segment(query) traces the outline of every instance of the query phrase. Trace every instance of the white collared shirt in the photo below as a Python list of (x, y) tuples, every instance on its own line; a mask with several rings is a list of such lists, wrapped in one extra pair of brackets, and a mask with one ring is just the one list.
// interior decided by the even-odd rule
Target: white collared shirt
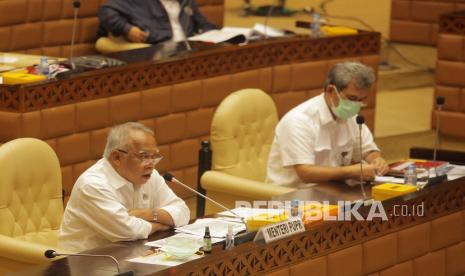
[(176, 226), (184, 225), (188, 223), (190, 215), (190, 211), (183, 200), (176, 196), (156, 170), (154, 170), (149, 180), (135, 190), (133, 185), (118, 174), (106, 158), (102, 158), (95, 164), (85, 171), (77, 180), (73, 187), (71, 195), (64, 213), (59, 234), (59, 248), (72, 252), (79, 252), (104, 245), (111, 242), (141, 239), (146, 239), (150, 234), (152, 227), (150, 223), (142, 219), (129, 215), (128, 210), (136, 208), (149, 208), (153, 210), (160, 208), (168, 212), (171, 216)]
[[(354, 117), (347, 120), (334, 120), (322, 94), (312, 98), (290, 110), (280, 121), (276, 127), (275, 134), (268, 160), (267, 173), (267, 182), (279, 185), (302, 184), (293, 166), (299, 164), (305, 164), (331, 167), (346, 166), (360, 161), (359, 146), (359, 128)], [(362, 155), (372, 151), (379, 151), (367, 126), (363, 124), (362, 129)]]
[(179, 19), (179, 15), (181, 10), (181, 6), (177, 0), (160, 0), (161, 3), (167, 12), (172, 30), (172, 36), (171, 41), (175, 42), (184, 41), (185, 39), (185, 31), (184, 31)]

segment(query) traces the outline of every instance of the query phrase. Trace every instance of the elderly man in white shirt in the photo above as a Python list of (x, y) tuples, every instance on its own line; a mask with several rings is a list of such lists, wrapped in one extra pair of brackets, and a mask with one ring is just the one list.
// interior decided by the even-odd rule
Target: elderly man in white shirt
[(274, 140), (269, 155), (267, 171), (267, 181), (274, 184), (282, 185), (325, 182), (337, 180), (360, 179), (360, 162), (363, 162), (362, 176), (364, 180), (373, 180), (376, 174), (384, 174), (388, 171), (388, 167), (373, 139), (371, 132), (364, 124), (362, 128), (362, 157), (360, 156), (359, 143), (359, 128), (356, 122), (355, 118), (371, 90), (375, 77), (372, 69), (358, 62), (344, 62), (336, 65), (330, 70), (325, 85), (325, 91), (320, 95), (308, 100), (289, 111), (280, 121), (276, 127)]
[(79, 252), (101, 246), (111, 242), (145, 239), (151, 234), (157, 231), (166, 230), (173, 226), (179, 226), (187, 224), (190, 216), (190, 212), (184, 201), (176, 196), (159, 174), (154, 167), (162, 158), (159, 152), (153, 131), (141, 124), (130, 122), (112, 128), (108, 136), (103, 158), (83, 173), (77, 180), (74, 186), (64, 214), (59, 235), (59, 247), (72, 252)]

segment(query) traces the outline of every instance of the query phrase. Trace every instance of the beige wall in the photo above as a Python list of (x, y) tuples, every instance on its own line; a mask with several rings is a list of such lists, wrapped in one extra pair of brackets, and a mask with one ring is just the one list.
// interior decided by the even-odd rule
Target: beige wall
[[(362, 18), (377, 31), (382, 32), (384, 36), (388, 37), (391, 6), (391, 0), (333, 0), (326, 5), (327, 13), (334, 15), (338, 15)], [(251, 26), (256, 22), (264, 23), (263, 17), (241, 17), (239, 13), (242, 6), (243, 0), (225, 0), (226, 11), (225, 14), (225, 26), (242, 26), (246, 27)], [(308, 15), (301, 13), (289, 18), (273, 18), (268, 21), (271, 26), (292, 29), (295, 21), (308, 19)], [(318, 7), (321, 1), (319, 0), (286, 0), (286, 8), (301, 10), (305, 7), (311, 6)], [(366, 29), (360, 23), (352, 21), (331, 19), (330, 23), (345, 25), (362, 29)], [(266, 5), (272, 3), (276, 3), (276, 0), (250, 0), (253, 6)], [(301, 32), (301, 29), (295, 29)]]

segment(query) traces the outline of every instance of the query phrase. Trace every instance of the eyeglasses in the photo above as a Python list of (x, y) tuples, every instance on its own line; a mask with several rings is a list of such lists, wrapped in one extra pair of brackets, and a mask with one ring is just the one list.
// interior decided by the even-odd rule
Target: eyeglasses
[[(158, 163), (162, 160), (163, 156), (158, 152), (154, 153), (155, 154), (150, 154), (146, 152), (141, 152), (137, 154), (135, 154), (136, 159), (137, 159), (142, 163), (146, 164), (152, 162), (154, 165)], [(129, 152), (121, 149), (117, 149), (117, 151), (118, 151), (125, 154), (129, 154)]]

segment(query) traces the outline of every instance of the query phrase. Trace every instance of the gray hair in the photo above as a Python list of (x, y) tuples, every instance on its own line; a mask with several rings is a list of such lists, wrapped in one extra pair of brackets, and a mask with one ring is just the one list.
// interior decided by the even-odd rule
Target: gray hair
[(325, 82), (325, 88), (329, 85), (335, 85), (339, 92), (340, 91), (344, 90), (349, 84), (353, 79), (358, 89), (368, 89), (371, 87), (375, 80), (373, 69), (365, 65), (358, 62), (350, 61), (345, 62), (339, 63), (332, 67), (329, 73)]
[(112, 152), (113, 151), (119, 148), (125, 147), (129, 143), (130, 135), (133, 131), (140, 131), (154, 136), (154, 131), (142, 124), (137, 122), (126, 122), (128, 123), (121, 124), (113, 127), (110, 131), (108, 135), (106, 144), (103, 155), (107, 159), (109, 159)]

